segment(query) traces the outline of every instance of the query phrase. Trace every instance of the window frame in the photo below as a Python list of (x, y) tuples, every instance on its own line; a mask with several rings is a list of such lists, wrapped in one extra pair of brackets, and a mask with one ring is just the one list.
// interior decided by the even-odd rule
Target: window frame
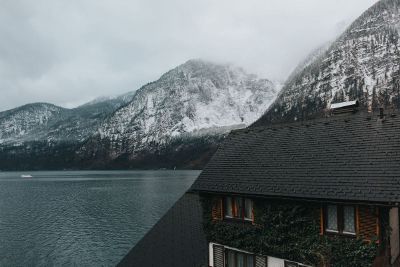
[[(329, 233), (337, 234), (340, 232), (339, 217), (339, 210), (338, 205), (334, 204), (330, 204), (325, 206), (325, 231)], [(328, 228), (329, 214), (329, 207), (335, 207), (336, 209), (336, 226), (337, 230), (331, 229)]]
[[(254, 204), (253, 200), (249, 198), (243, 198), (243, 218), (245, 221), (249, 221), (252, 222), (254, 218), (253, 208)], [(250, 205), (250, 209), (251, 217), (246, 217), (246, 201), (249, 201)]]
[[(343, 224), (342, 230), (342, 234), (347, 235), (351, 235), (355, 236), (357, 233), (356, 216), (356, 207), (353, 205), (342, 205)], [(354, 232), (345, 231), (345, 218), (344, 214), (345, 207), (351, 207), (353, 210), (353, 226)]]
[[(230, 219), (234, 218), (233, 211), (234, 207), (233, 209), (233, 200), (231, 196), (227, 196), (223, 198), (223, 208), (222, 206), (223, 214), (223, 218), (227, 218)], [(231, 210), (230, 211), (230, 215), (227, 215), (227, 207), (228, 197), (230, 200), (230, 206)]]
[(297, 262), (287, 261), (289, 260), (284, 260), (284, 267), (293, 267), (291, 266), (299, 267), (299, 264)]
[(284, 260), (284, 267), (294, 266), (299, 267), (307, 267), (309, 266), (300, 263), (287, 260)]
[[(335, 235), (339, 235), (351, 237), (355, 237), (357, 235), (356, 214), (357, 210), (355, 205), (339, 204), (328, 204), (324, 206), (323, 218), (324, 224), (324, 232), (327, 234)], [(352, 232), (344, 231), (344, 207), (352, 207), (353, 209), (353, 214), (354, 232)], [(334, 230), (328, 229), (328, 222), (329, 218), (328, 211), (328, 206), (334, 206), (336, 207), (337, 217), (337, 230)]]
[[(256, 255), (251, 253), (248, 253), (232, 249), (226, 248), (224, 250), (224, 266), (228, 266), (228, 253), (230, 252), (234, 253), (234, 266), (232, 267), (237, 267), (238, 265), (238, 256), (239, 254), (243, 255), (243, 260), (244, 266), (242, 267), (256, 267)], [(253, 266), (247, 266), (248, 261), (247, 260), (247, 259), (249, 256), (253, 258)]]
[[(252, 199), (243, 197), (241, 196), (224, 196), (223, 199), (223, 217), (224, 219), (241, 221), (252, 222), (254, 221), (254, 214), (253, 212), (254, 202)], [(246, 200), (250, 203), (251, 207), (250, 206), (251, 212), (251, 218), (246, 217)], [(231, 215), (227, 215), (227, 203), (228, 199), (230, 199)], [(236, 202), (237, 199), (241, 200), (240, 201), (239, 208), (241, 205), (241, 210), (235, 210), (238, 208)], [(237, 214), (241, 214), (238, 217)]]

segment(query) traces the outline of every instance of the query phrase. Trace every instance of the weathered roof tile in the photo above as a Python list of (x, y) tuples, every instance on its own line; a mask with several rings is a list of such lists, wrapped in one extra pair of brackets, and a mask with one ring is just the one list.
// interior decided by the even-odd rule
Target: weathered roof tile
[(232, 132), (194, 183), (191, 189), (199, 191), (237, 193), (289, 197), (387, 202), (400, 202), (400, 116), (388, 117), (384, 124), (376, 115), (360, 114), (344, 115), (310, 121), (249, 128)]

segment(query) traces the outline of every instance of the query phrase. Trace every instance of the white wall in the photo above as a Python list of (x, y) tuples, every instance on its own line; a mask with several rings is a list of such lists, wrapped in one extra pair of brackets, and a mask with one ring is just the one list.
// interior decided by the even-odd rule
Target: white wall
[(209, 266), (212, 267), (214, 266), (213, 251), (213, 247), (214, 243), (209, 243)]

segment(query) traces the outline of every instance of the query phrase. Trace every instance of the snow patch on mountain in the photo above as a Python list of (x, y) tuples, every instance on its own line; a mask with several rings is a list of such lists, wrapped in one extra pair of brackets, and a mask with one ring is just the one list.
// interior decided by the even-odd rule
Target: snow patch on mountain
[(222, 65), (200, 60), (191, 60), (167, 72), (156, 81), (148, 84), (136, 91), (116, 97), (99, 98), (73, 109), (68, 109), (46, 104), (35, 104), (23, 106), (12, 110), (0, 113), (0, 169), (12, 169), (101, 168), (154, 168), (163, 167), (202, 168), (217, 148), (219, 143), (230, 130), (245, 127), (262, 115), (275, 98), (278, 88), (267, 79), (260, 79), (255, 75), (246, 73), (243, 69), (227, 64)]
[(32, 134), (41, 129), (47, 126), (50, 121), (64, 111), (64, 109), (60, 107), (51, 104), (45, 103), (36, 103), (32, 104), (28, 104), (20, 107), (16, 109), (0, 112), (0, 144), (11, 142), (17, 139), (21, 139)]
[(400, 36), (399, 32), (400, 16), (400, 0), (381, 0), (359, 17), (327, 50), (298, 67), (299, 71), (294, 73), (288, 80), (274, 103), (265, 115), (259, 122), (266, 122), (284, 120), (290, 120), (310, 116), (328, 109), (331, 103), (358, 99), (362, 108), (367, 109), (375, 109), (379, 107), (392, 108), (400, 108), (400, 85), (398, 81), (400, 76)]
[(126, 151), (132, 151), (144, 149), (153, 144), (163, 144), (175, 137), (190, 133), (197, 134), (215, 132), (226, 132), (231, 127), (249, 125), (262, 115), (275, 98), (277, 91), (273, 83), (266, 79), (260, 79), (255, 75), (246, 73), (243, 69), (228, 65), (221, 65), (201, 60), (191, 60), (165, 74), (158, 80), (143, 87), (137, 91), (130, 103), (118, 110), (100, 127), (99, 132), (100, 139), (110, 141), (114, 149)]

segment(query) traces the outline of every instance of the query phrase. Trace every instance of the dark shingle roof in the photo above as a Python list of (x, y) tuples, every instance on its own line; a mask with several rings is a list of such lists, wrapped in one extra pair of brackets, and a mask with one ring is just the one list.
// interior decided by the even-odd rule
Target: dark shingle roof
[(268, 196), (322, 199), (347, 200), (377, 202), (400, 202), (400, 118), (399, 114), (386, 115), (386, 119), (382, 121), (376, 114), (359, 114), (338, 115), (333, 117), (293, 123), (250, 128), (233, 132), (228, 137), (192, 186), (192, 190), (201, 191), (235, 193)]
[(189, 267), (208, 266), (207, 260), (208, 250), (207, 244), (203, 230), (202, 221), (202, 210), (198, 195), (193, 193), (186, 193), (159, 221), (139, 242), (124, 258), (117, 266), (123, 266), (170, 267)]

